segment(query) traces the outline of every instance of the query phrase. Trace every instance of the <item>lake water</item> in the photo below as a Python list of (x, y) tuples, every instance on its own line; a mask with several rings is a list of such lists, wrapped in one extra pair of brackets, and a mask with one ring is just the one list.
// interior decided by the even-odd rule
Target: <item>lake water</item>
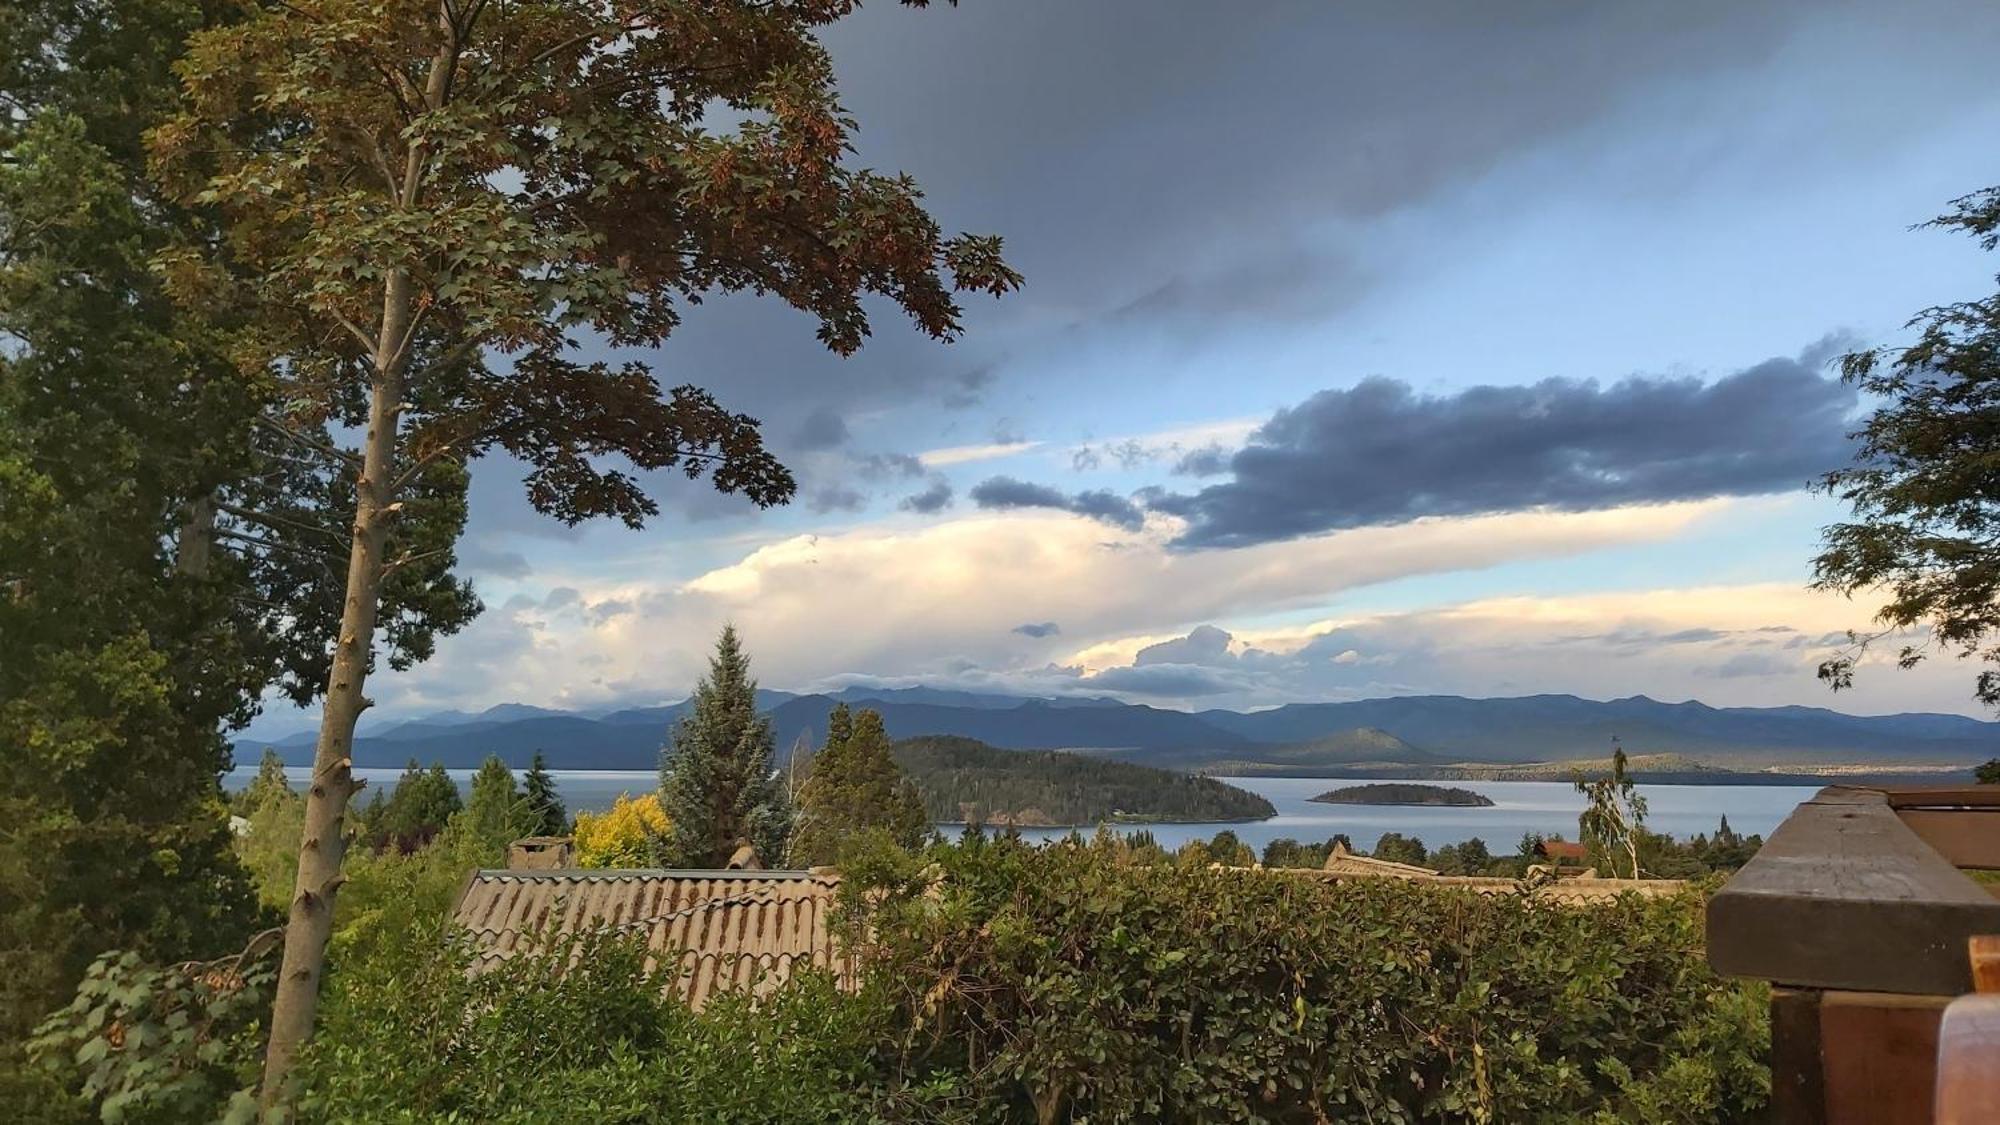
[[(1567, 782), (1448, 782), (1491, 798), (1496, 804), (1478, 808), (1334, 805), (1312, 803), (1308, 798), (1339, 786), (1391, 779), (1267, 778), (1227, 779), (1234, 784), (1268, 798), (1278, 813), (1268, 820), (1227, 824), (1161, 824), (1122, 826), (1121, 831), (1147, 830), (1169, 850), (1195, 837), (1207, 839), (1226, 826), (1259, 852), (1268, 841), (1285, 836), (1311, 843), (1345, 832), (1358, 848), (1369, 849), (1383, 833), (1393, 831), (1418, 838), (1431, 848), (1479, 836), (1496, 852), (1510, 852), (1525, 832), (1560, 833), (1574, 840), (1583, 800)], [(1692, 785), (1640, 785), (1649, 805), (1647, 828), (1681, 837), (1714, 830), (1725, 814), (1737, 833), (1768, 835), (1796, 806), (1817, 791), (1815, 786)], [(654, 771), (555, 771), (550, 771), (570, 812), (608, 809), (620, 793), (642, 794), (656, 788)], [(371, 787), (393, 788), (401, 769), (357, 769)], [(256, 766), (243, 766), (225, 776), (225, 788), (239, 789), (256, 776)], [(1044, 839), (1066, 835), (1067, 829), (1024, 829), (1027, 839)], [(310, 778), (309, 768), (287, 769), (296, 788)], [(450, 771), (462, 790), (467, 790), (473, 770)]]

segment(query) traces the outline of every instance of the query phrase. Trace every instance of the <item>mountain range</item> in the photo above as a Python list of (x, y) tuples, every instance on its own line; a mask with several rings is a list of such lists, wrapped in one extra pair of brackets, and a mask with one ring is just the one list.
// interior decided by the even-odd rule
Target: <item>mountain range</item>
[[(1069, 749), (1175, 769), (1239, 773), (1279, 773), (1352, 763), (1505, 764), (1603, 757), (1615, 738), (1633, 755), (1672, 754), (1732, 768), (1850, 764), (1968, 766), (2000, 755), (2000, 723), (1947, 714), (1851, 715), (1816, 707), (1718, 708), (1697, 702), (1665, 703), (1640, 695), (1603, 702), (1563, 694), (1481, 699), (1455, 696), (1405, 696), (1347, 702), (1290, 704), (1266, 710), (1184, 712), (1102, 698), (1045, 699), (929, 688), (849, 688), (819, 695), (760, 690), (758, 704), (771, 716), (781, 757), (802, 742), (816, 745), (824, 736), (827, 714), (838, 701), (876, 708), (893, 736), (952, 735), (1008, 749)], [(410, 760), (470, 769), (491, 753), (519, 768), (540, 750), (551, 769), (654, 769), (670, 728), (686, 708), (686, 703), (586, 714), (508, 703), (477, 713), (451, 711), (361, 732), (353, 756), (360, 767), (400, 766)], [(292, 764), (309, 763), (314, 735), (304, 731), (280, 739), (237, 742), (238, 762), (252, 762), (267, 744)]]

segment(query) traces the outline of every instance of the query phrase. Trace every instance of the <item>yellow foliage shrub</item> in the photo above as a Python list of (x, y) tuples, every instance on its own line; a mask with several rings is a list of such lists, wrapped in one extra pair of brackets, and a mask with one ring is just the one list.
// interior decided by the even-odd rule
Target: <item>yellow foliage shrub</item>
[(657, 795), (650, 793), (636, 799), (621, 792), (610, 810), (603, 813), (580, 812), (577, 816), (574, 833), (576, 863), (585, 868), (616, 868), (648, 866), (651, 862), (649, 836), (666, 832), (670, 822), (661, 807)]

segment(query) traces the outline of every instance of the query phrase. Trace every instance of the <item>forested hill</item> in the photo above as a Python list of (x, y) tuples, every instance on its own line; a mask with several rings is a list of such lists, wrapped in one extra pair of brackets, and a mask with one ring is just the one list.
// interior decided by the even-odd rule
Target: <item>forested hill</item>
[(893, 746), (894, 757), (922, 793), (929, 816), (936, 821), (1090, 826), (1113, 819), (1172, 821), (1224, 821), (1262, 819), (1274, 815), (1274, 807), (1262, 797), (1215, 780), (1117, 761), (1057, 751), (1006, 751), (972, 739), (953, 736), (930, 736), (901, 740)]

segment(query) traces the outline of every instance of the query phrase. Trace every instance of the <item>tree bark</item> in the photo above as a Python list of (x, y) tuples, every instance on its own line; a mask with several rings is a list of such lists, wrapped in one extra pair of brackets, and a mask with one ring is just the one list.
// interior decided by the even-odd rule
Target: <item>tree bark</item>
[[(416, 286), (408, 269), (397, 265), (386, 273), (379, 329), (373, 342), (369, 419), (359, 476), (341, 626), (329, 677), (305, 812), (294, 897), (291, 904), (259, 1096), (260, 1110), (266, 1115), (286, 1100), (292, 1061), (313, 1027), (345, 847), (342, 822), (349, 801), (361, 786), (352, 779), (352, 739), (360, 714), (370, 705), (363, 692), (370, 661), (385, 565), (385, 545), (397, 506), (394, 498), (406, 369), (415, 340)], [(439, 45), (426, 81), (423, 99), (430, 110), (443, 108), (461, 45), (449, 4), (441, 0), (438, 17)], [(403, 181), (393, 200), (400, 210), (417, 207), (429, 159), (423, 142), (406, 150)]]
[(187, 502), (183, 509), (183, 516), (176, 543), (176, 568), (179, 575), (196, 578), (206, 578), (210, 569), (217, 512), (216, 504), (212, 494), (205, 494)]
[[(393, 500), (386, 490), (395, 466), (403, 380), (389, 350), (402, 331), (384, 331), (378, 370), (371, 389), (369, 422), (357, 497), (343, 609), (315, 751), (313, 779), (308, 786), (294, 897), (291, 902), (259, 1102), (267, 1110), (283, 1102), (292, 1060), (313, 1026), (345, 845), (342, 822), (351, 797), (361, 787), (353, 779), (351, 753), (356, 722), (369, 703), (363, 692), (372, 650)], [(400, 303), (401, 309), (385, 308), (384, 328), (408, 323), (408, 281), (398, 273), (385, 286), (385, 307)]]

